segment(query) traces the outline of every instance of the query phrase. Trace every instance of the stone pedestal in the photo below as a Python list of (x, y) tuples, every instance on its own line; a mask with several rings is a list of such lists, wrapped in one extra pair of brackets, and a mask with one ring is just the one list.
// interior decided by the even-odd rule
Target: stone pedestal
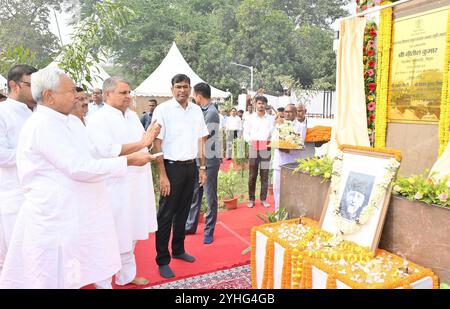
[(379, 247), (407, 258), (417, 264), (425, 266), (432, 269), (440, 278), (442, 282), (450, 283), (450, 209), (407, 200), (397, 196), (392, 196), (383, 230)]
[(322, 178), (302, 173), (297, 173), (293, 174), (293, 171), (297, 165), (297, 163), (293, 163), (282, 166), (281, 173), (280, 206), (281, 207), (287, 209), (290, 218), (295, 218), (303, 216), (319, 221), (328, 191), (330, 184)]
[[(379, 247), (410, 260), (415, 263), (431, 269), (439, 276), (442, 282), (450, 283), (450, 209), (425, 204), (425, 203), (409, 201), (393, 195), (388, 210)], [(329, 182), (323, 182), (322, 177), (316, 177), (301, 173), (292, 173), (297, 164), (289, 164), (282, 167), (281, 176), (281, 186), (280, 205), (287, 209), (290, 218), (305, 216), (319, 221), (329, 189)]]

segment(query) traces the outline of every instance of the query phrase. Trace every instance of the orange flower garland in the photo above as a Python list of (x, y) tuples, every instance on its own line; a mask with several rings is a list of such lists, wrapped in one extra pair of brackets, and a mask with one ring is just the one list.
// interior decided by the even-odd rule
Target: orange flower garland
[(450, 81), (449, 75), (450, 63), (450, 10), (449, 12), (447, 24), (446, 41), (446, 52), (444, 64), (443, 77), (443, 82), (441, 98), (441, 111), (439, 125), (439, 155), (441, 155), (445, 149), (450, 138), (450, 134), (449, 130), (450, 128), (450, 89), (449, 85)]
[(253, 227), (251, 231), (251, 280), (252, 288), (257, 288), (256, 259), (256, 235), (257, 227)]
[(375, 133), (375, 146), (379, 148), (384, 148), (386, 144), (387, 116), (387, 112), (389, 101), (389, 95), (390, 63), (392, 44), (392, 23), (393, 19), (392, 8), (388, 8), (381, 11), (378, 47), (378, 55), (377, 57), (378, 61), (377, 84), (378, 86), (376, 102)]
[[(274, 288), (274, 255), (275, 241), (285, 248), (282, 271), (282, 288), (313, 288), (312, 267), (316, 267), (327, 274), (327, 288), (336, 288), (336, 279), (353, 288), (408, 288), (415, 282), (426, 277), (432, 278), (434, 288), (439, 288), (439, 280), (431, 270), (422, 267), (382, 250), (378, 250), (375, 256), (369, 250), (349, 241), (342, 241), (333, 245), (333, 235), (317, 228), (317, 222), (306, 218), (297, 219), (268, 224), (257, 227), (252, 230), (252, 250), (256, 253), (256, 231), (268, 237), (266, 252), (262, 288)], [(256, 279), (256, 256), (252, 253), (252, 286), (257, 288)], [(299, 228), (302, 232), (302, 239), (289, 240), (295, 230)], [(376, 276), (381, 273), (386, 280), (382, 283), (364, 276)], [(408, 271), (398, 273), (398, 269), (403, 268), (406, 262)], [(353, 277), (360, 275), (359, 281)], [(374, 272), (368, 271), (374, 267)]]

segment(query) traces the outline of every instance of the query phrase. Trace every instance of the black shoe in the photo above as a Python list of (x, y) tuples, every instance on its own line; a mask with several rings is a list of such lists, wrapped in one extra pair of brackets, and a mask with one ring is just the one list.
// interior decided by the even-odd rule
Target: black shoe
[(191, 263), (195, 261), (195, 257), (192, 256), (186, 253), (182, 253), (184, 254), (177, 255), (173, 255), (171, 256), (175, 259), (180, 259)]
[(211, 235), (205, 235), (204, 238), (203, 243), (206, 244), (211, 244), (213, 241), (213, 236)]
[(185, 235), (192, 235), (197, 233), (193, 231), (190, 231), (186, 230), (185, 233)]
[(170, 269), (169, 265), (161, 265), (163, 266), (159, 266), (159, 272), (162, 277), (167, 278), (171, 278), (175, 277), (175, 275), (171, 268)]

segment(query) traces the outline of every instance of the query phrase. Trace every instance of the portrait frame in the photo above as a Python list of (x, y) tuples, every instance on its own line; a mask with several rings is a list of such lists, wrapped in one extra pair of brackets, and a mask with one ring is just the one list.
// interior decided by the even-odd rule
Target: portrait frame
[(352, 241), (375, 252), (378, 247), (392, 192), (393, 182), (397, 174), (401, 159), (401, 152), (394, 150), (342, 145), (340, 153), (334, 161), (331, 184), (325, 202), (320, 221), (319, 226), (324, 230), (341, 237), (345, 240)]

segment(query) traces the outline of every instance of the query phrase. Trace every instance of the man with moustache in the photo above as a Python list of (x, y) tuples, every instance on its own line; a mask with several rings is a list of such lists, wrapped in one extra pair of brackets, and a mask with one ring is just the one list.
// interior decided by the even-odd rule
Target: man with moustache
[[(161, 104), (157, 107), (153, 116), (162, 126), (161, 132), (155, 141), (154, 146), (156, 152), (163, 152), (165, 156), (157, 159), (160, 179), (161, 197), (159, 202), (158, 221), (158, 230), (156, 234), (156, 248), (157, 252), (156, 261), (159, 267), (159, 274), (166, 279), (176, 276), (169, 265), (171, 258), (168, 247), (171, 231), (173, 225), (172, 244), (172, 257), (189, 262), (194, 262), (195, 258), (187, 253), (184, 248), (185, 232), (185, 226), (189, 213), (194, 191), (194, 183), (197, 178), (197, 172), (199, 186), (204, 186), (206, 179), (206, 165), (204, 149), (205, 141), (209, 134), (201, 108), (197, 105), (189, 102), (189, 98), (191, 93), (190, 78), (183, 74), (178, 74), (172, 78), (172, 88), (173, 99)], [(195, 158), (199, 158), (200, 165), (198, 169)]]

